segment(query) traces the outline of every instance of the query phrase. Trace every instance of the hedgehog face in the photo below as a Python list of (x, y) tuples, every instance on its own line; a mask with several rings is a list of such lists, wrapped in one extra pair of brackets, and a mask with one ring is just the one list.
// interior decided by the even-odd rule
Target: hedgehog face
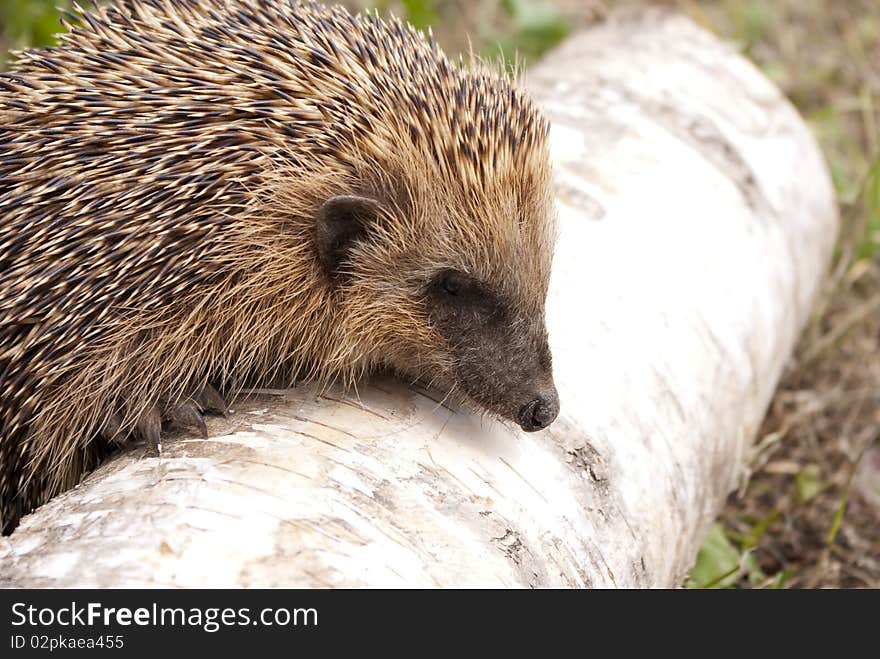
[(430, 323), (440, 335), (453, 360), (452, 375), (456, 383), (473, 400), (488, 410), (518, 423), (522, 429), (530, 432), (545, 428), (554, 421), (559, 411), (559, 399), (553, 382), (551, 357), (542, 315), (540, 319), (528, 318), (517, 312), (517, 305), (483, 281), (455, 269), (442, 269), (430, 280), (425, 290), (425, 306)]
[[(402, 374), (419, 378), (464, 397), (489, 413), (513, 421), (528, 432), (546, 428), (558, 415), (559, 399), (553, 382), (551, 358), (543, 316), (552, 247), (544, 220), (536, 220), (537, 233), (514, 241), (511, 236), (525, 232), (520, 221), (506, 224), (460, 220), (438, 221), (451, 214), (425, 211), (401, 217), (373, 198), (340, 195), (327, 201), (318, 212), (315, 235), (319, 262), (346, 312), (344, 326), (357, 328), (360, 336), (369, 337), (370, 345), (361, 349), (375, 353), (375, 360)], [(475, 232), (474, 226), (490, 229)]]

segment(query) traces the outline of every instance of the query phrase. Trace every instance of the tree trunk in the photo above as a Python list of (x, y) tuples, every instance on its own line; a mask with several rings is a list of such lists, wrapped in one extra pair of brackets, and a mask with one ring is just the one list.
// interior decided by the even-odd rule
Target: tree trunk
[(27, 517), (13, 536), (0, 540), (0, 586), (395, 586), (668, 587), (682, 584), (707, 528), (738, 479), (748, 449), (822, 280), (836, 236), (837, 215), (826, 167), (810, 133), (782, 94), (743, 58), (686, 19), (651, 11), (621, 14), (567, 42), (529, 72), (527, 84), (551, 116), (561, 230), (548, 303), (548, 322), (563, 413), (549, 430), (532, 434), (452, 409), (431, 393), (383, 378), (321, 395), (310, 386), (241, 401), (231, 419), (211, 419), (209, 441), (183, 437), (166, 442), (163, 458), (144, 458), (140, 447), (116, 456), (82, 483)]

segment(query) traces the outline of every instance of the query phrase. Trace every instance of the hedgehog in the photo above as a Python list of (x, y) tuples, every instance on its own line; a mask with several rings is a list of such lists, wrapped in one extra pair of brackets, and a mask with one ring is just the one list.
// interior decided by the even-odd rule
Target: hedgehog
[(548, 144), (549, 123), (511, 75), (474, 57), (449, 60), (430, 36), (400, 20), (292, 0), (117, 0), (116, 4), (67, 12), (58, 46), (20, 52), (0, 81), (0, 527), (10, 534), (22, 516), (79, 481), (111, 451), (130, 442), (144, 442), (156, 455), (165, 423), (195, 427), (206, 437), (205, 414), (222, 413), (244, 387), (304, 381), (351, 384), (373, 372), (386, 372), (430, 386), (475, 411), (535, 432), (551, 424), (559, 412), (545, 321), (545, 306), (556, 232)]

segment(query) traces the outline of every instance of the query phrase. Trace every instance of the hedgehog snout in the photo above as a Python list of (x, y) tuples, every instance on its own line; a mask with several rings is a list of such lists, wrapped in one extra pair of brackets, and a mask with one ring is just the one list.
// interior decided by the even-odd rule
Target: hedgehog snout
[(517, 421), (522, 429), (527, 432), (533, 432), (546, 428), (556, 419), (560, 408), (558, 395), (555, 388), (548, 391), (542, 392), (521, 407), (517, 415)]

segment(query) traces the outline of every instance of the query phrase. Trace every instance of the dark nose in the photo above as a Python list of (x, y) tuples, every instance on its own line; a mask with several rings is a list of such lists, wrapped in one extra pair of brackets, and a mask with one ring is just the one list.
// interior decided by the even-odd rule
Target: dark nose
[(518, 416), (518, 422), (522, 429), (528, 432), (532, 432), (540, 430), (550, 425), (556, 418), (559, 412), (559, 399), (555, 391), (551, 393), (539, 396), (524, 405), (520, 410)]

